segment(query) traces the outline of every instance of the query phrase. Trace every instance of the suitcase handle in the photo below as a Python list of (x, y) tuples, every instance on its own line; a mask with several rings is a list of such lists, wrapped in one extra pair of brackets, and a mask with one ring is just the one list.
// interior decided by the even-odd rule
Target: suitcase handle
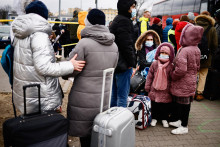
[(109, 69), (105, 69), (103, 72), (103, 76), (102, 89), (101, 98), (101, 102), (100, 113), (101, 113), (103, 109), (104, 97), (105, 86), (106, 78), (107, 73), (111, 73), (112, 74), (111, 79), (110, 87), (109, 102), (108, 108), (110, 108), (110, 104), (112, 91), (113, 78), (114, 72), (114, 68), (107, 68)]
[[(41, 108), (40, 93), (40, 84), (31, 84), (29, 85), (25, 85), (23, 86), (24, 98), (24, 116), (34, 115), (37, 114), (41, 114)], [(39, 103), (38, 108), (39, 109), (38, 112), (29, 114), (27, 114), (26, 105), (26, 89), (31, 87), (37, 87), (38, 89), (38, 99)]]

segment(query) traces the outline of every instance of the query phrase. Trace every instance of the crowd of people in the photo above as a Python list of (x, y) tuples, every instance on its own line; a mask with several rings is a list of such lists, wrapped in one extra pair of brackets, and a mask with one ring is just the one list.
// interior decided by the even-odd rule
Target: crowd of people
[[(62, 90), (58, 79), (61, 75), (65, 80), (69, 77), (74, 77), (74, 83), (69, 94), (67, 110), (67, 118), (69, 121), (69, 135), (80, 137), (81, 146), (90, 147), (92, 126), (94, 118), (99, 112), (99, 102), (101, 97), (102, 75), (103, 70), (109, 68), (115, 68), (115, 72), (113, 76), (113, 82), (111, 102), (111, 107), (127, 107), (127, 99), (130, 92), (130, 80), (134, 69), (139, 66), (138, 70), (143, 71), (146, 67), (150, 67), (146, 80), (144, 89), (152, 101), (152, 119), (151, 126), (156, 126), (157, 121), (161, 120), (164, 127), (174, 126), (178, 128), (171, 131), (172, 134), (184, 134), (188, 133), (188, 122), (191, 103), (194, 99), (199, 101), (204, 99), (203, 93), (209, 68), (220, 71), (220, 9), (216, 11), (214, 20), (207, 11), (203, 12), (197, 16), (190, 12), (186, 15), (181, 16), (180, 19), (167, 18), (166, 23), (166, 27), (162, 29), (162, 20), (160, 16), (151, 18), (149, 11), (144, 11), (143, 16), (139, 19), (136, 18), (136, 6), (137, 4), (135, 0), (119, 0), (117, 4), (118, 14), (111, 23), (110, 27), (106, 27), (105, 15), (100, 9), (93, 9), (88, 12), (84, 11), (78, 12), (74, 10), (72, 22), (79, 22), (79, 25), (72, 26), (56, 24), (51, 28), (48, 22), (48, 9), (42, 1), (34, 0), (25, 6), (25, 15), (18, 16), (12, 23), (13, 45), (15, 49), (14, 56), (13, 95), (16, 108), (23, 113), (23, 97), (22, 86), (28, 84), (41, 83), (41, 105), (42, 111), (55, 110), (62, 104)], [(54, 54), (54, 47), (56, 52), (61, 48), (60, 44), (79, 42), (75, 47), (68, 48), (64, 56), (69, 57), (69, 61), (56, 62)], [(203, 32), (208, 29), (207, 33), (208, 49), (209, 47), (208, 59), (203, 62), (200, 61), (201, 52), (198, 45), (203, 37)], [(38, 106), (37, 97), (37, 91), (32, 91), (27, 94), (27, 111), (32, 112), (36, 111)], [(110, 87), (110, 75), (108, 75), (107, 82)], [(106, 98), (110, 93), (110, 91), (105, 91)], [(108, 105), (106, 100), (104, 109), (106, 110)], [(150, 18), (154, 23), (150, 26)]]

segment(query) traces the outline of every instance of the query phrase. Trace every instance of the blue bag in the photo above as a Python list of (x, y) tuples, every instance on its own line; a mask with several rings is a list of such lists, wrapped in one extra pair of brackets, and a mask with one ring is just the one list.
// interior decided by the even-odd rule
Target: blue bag
[(1, 64), (4, 70), (7, 74), (9, 78), (9, 81), (12, 86), (13, 82), (13, 61), (14, 47), (10, 44), (7, 46), (6, 47), (4, 51), (3, 51), (1, 60)]

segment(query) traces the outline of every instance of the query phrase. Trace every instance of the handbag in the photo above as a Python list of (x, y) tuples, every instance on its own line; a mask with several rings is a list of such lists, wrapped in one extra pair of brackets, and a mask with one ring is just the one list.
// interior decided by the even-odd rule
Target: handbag
[(130, 93), (137, 93), (144, 87), (146, 79), (145, 81), (145, 79), (141, 74), (141, 73), (138, 69), (132, 78), (131, 77), (130, 84)]

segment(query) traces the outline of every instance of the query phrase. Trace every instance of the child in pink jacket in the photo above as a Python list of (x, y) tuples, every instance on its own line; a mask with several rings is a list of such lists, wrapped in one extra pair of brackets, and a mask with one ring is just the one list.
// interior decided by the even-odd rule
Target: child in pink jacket
[(162, 119), (163, 128), (164, 127), (169, 127), (169, 125), (167, 121), (168, 119), (168, 114), (169, 106), (172, 101), (172, 97), (170, 93), (171, 74), (173, 69), (174, 50), (173, 46), (169, 43), (162, 43), (162, 44), (158, 46), (157, 51), (155, 56), (155, 60), (150, 67), (149, 73), (148, 73), (145, 86), (145, 90), (150, 94), (148, 95), (151, 100), (152, 108), (152, 119), (151, 126), (156, 126), (157, 121), (158, 119)]
[(191, 24), (187, 24), (184, 28), (182, 32), (180, 40), (180, 45), (183, 47), (178, 50), (176, 57), (174, 61), (174, 70), (171, 76), (172, 77), (171, 88), (171, 93), (174, 97), (174, 99), (173, 99), (176, 104), (176, 108), (173, 112), (175, 117), (174, 122), (172, 122), (168, 123), (172, 126), (177, 127), (177, 129), (172, 130), (171, 133), (174, 134), (184, 134), (188, 133), (188, 121), (191, 104), (194, 94), (195, 96), (196, 89), (197, 73), (200, 68), (200, 51), (198, 47), (198, 43), (199, 43), (202, 37), (203, 33), (203, 28), (199, 26), (195, 26)]

